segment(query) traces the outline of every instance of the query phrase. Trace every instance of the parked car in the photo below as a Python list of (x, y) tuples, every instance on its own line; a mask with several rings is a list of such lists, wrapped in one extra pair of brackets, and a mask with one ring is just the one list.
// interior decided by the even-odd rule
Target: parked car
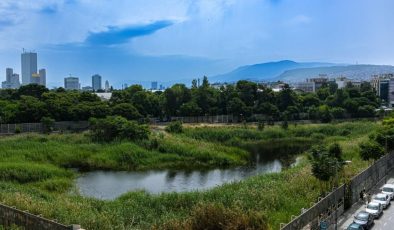
[(390, 196), (390, 200), (393, 200), (394, 198), (394, 185), (392, 184), (385, 184), (382, 188), (382, 193), (386, 194)]
[(382, 193), (380, 193), (376, 195), (373, 199), (374, 202), (380, 203), (383, 207), (383, 209), (387, 208), (390, 204), (390, 199), (389, 195)]
[(356, 223), (351, 223), (353, 224), (350, 224), (346, 230), (365, 230), (362, 226)]
[(359, 225), (364, 229), (370, 229), (371, 227), (374, 223), (374, 216), (371, 214), (365, 211), (361, 211), (354, 216), (353, 224), (354, 223), (355, 223)]
[(373, 218), (378, 218), (383, 212), (383, 208), (381, 204), (376, 202), (370, 202), (367, 206), (365, 211), (369, 213), (375, 217)]

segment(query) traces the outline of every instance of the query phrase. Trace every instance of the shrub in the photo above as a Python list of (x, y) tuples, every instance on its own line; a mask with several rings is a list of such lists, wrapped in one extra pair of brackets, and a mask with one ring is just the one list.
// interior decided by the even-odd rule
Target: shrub
[(359, 145), (360, 149), (360, 156), (363, 160), (367, 160), (374, 159), (374, 160), (378, 159), (382, 156), (384, 155), (384, 150), (377, 142), (373, 141), (369, 141), (367, 142), (362, 143)]
[(21, 133), (21, 129), (20, 125), (16, 125), (15, 130), (15, 134), (17, 134)]
[(144, 125), (140, 125), (134, 121), (129, 121), (125, 118), (118, 116), (109, 116), (102, 119), (93, 118), (89, 120), (90, 126), (91, 136), (93, 140), (101, 142), (109, 142), (118, 139), (137, 140), (148, 139), (150, 133), (148, 127)]
[(172, 133), (182, 133), (183, 131), (183, 126), (181, 121), (174, 121), (170, 123), (165, 129), (167, 132)]
[(55, 120), (49, 117), (42, 117), (41, 121), (42, 127), (42, 132), (48, 134), (53, 130), (54, 126)]
[(260, 213), (254, 212), (245, 212), (237, 207), (227, 208), (220, 204), (200, 204), (193, 208), (191, 215), (187, 220), (181, 221), (174, 220), (167, 223), (162, 226), (158, 227), (154, 227), (154, 229), (175, 230), (227, 230), (231, 229), (248, 230), (255, 230), (253, 229), (265, 230), (270, 229), (264, 218)]
[(265, 127), (265, 125), (264, 121), (259, 121), (258, 124), (257, 128), (259, 131), (263, 131)]
[(288, 121), (286, 119), (281, 123), (281, 127), (284, 129), (288, 129)]

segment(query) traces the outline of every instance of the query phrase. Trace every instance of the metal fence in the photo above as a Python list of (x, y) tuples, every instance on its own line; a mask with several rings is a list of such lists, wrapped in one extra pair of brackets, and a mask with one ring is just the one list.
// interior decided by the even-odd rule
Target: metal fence
[(229, 115), (216, 115), (212, 116), (200, 116), (180, 117), (171, 117), (171, 121), (180, 121), (183, 123), (230, 123), (239, 122), (239, 118), (237, 116)]
[[(18, 124), (0, 124), (0, 134), (11, 134), (20, 133), (37, 132), (41, 132), (43, 131), (43, 127), (42, 123), (22, 123)], [(60, 122), (55, 122), (53, 126), (53, 131), (82, 131), (88, 129), (89, 125), (88, 121), (64, 121)]]
[[(357, 202), (360, 198), (360, 193), (364, 188), (367, 192), (374, 186), (386, 179), (386, 175), (394, 168), (394, 152), (389, 153), (378, 160), (372, 165), (354, 177), (346, 184), (342, 185), (314, 204), (308, 209), (304, 209), (299, 216), (292, 216), (292, 220), (287, 224), (281, 224), (280, 229), (283, 230), (301, 230), (307, 226), (307, 229), (320, 229), (319, 226), (322, 220), (326, 220), (326, 224), (328, 225), (328, 229), (332, 229), (332, 227), (336, 221), (336, 217), (338, 217), (344, 212), (345, 204), (347, 203), (351, 205)], [(333, 214), (335, 214), (335, 219), (333, 219)]]
[(15, 208), (0, 204), (0, 226), (2, 226), (6, 229), (12, 225), (16, 225), (26, 230), (39, 230), (37, 229), (44, 230), (76, 230), (80, 229), (80, 225), (65, 225), (61, 224), (54, 220), (50, 220), (27, 212), (19, 210)]

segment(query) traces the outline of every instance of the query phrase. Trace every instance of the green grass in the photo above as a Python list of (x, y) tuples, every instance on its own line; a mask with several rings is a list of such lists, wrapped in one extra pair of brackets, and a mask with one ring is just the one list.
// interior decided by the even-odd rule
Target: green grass
[(264, 151), (270, 157), (285, 157), (289, 155), (301, 153), (314, 144), (328, 144), (338, 142), (344, 150), (344, 159), (353, 161), (345, 168), (344, 177), (351, 177), (368, 165), (358, 157), (358, 144), (368, 138), (368, 134), (379, 128), (379, 124), (370, 122), (346, 122), (348, 123), (289, 126), (288, 131), (276, 126), (259, 131), (254, 127), (213, 127), (185, 128), (183, 134), (165, 135), (153, 135), (150, 140), (137, 143), (127, 141), (103, 144), (91, 142), (85, 134), (54, 134), (50, 135), (28, 134), (0, 138), (0, 202), (68, 224), (78, 223), (87, 229), (189, 229), (198, 217), (205, 227), (213, 221), (210, 217), (218, 219), (235, 218), (234, 226), (250, 225), (262, 227), (258, 223), (263, 222), (273, 229), (278, 229), (280, 223), (289, 222), (291, 215), (299, 215), (301, 208), (307, 208), (319, 195), (320, 184), (310, 173), (310, 166), (305, 157), (300, 165), (282, 172), (256, 176), (237, 183), (226, 184), (207, 191), (151, 195), (142, 191), (127, 193), (112, 202), (82, 197), (76, 191), (73, 181), (78, 173), (70, 169), (75, 167), (87, 170), (103, 169), (114, 170), (137, 170), (167, 168), (229, 167), (246, 163), (248, 156), (247, 150), (254, 152)]

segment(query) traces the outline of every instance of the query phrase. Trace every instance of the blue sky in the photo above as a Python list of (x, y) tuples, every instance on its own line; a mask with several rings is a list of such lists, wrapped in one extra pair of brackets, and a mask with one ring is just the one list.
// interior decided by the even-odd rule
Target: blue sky
[(71, 74), (80, 78), (83, 85), (90, 85), (90, 76), (98, 72), (117, 88), (123, 83), (147, 83), (154, 80), (161, 82), (183, 81), (205, 75), (211, 76), (229, 71), (241, 65), (286, 59), (301, 61), (309, 61), (350, 63), (394, 64), (394, 13), (394, 1), (388, 0), (159, 0), (0, 0), (0, 69), (4, 74), (0, 74), (0, 79), (5, 79), (5, 68), (12, 67), (20, 74), (20, 53), (23, 48), (37, 51), (39, 58), (39, 68), (47, 68), (49, 87), (62, 85), (64, 76)]

